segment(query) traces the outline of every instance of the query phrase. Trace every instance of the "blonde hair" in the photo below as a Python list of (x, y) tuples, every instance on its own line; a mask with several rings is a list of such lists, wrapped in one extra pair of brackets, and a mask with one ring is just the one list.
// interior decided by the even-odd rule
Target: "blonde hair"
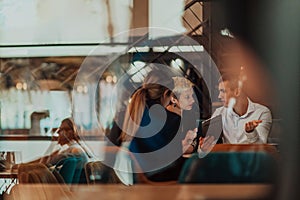
[(162, 73), (161, 71), (151, 71), (145, 79), (142, 87), (140, 88), (133, 94), (125, 115), (122, 129), (121, 138), (122, 141), (130, 141), (137, 132), (141, 122), (146, 105), (146, 100), (150, 100), (158, 104), (162, 104), (162, 100), (166, 91), (169, 90), (169, 94), (168, 92), (167, 95), (171, 95), (171, 90), (173, 89), (174, 85), (172, 78), (169, 74)]
[(194, 84), (189, 80), (183, 77), (173, 77), (174, 85), (173, 93), (174, 93), (177, 98), (179, 98), (180, 94), (185, 91), (190, 89), (193, 88)]

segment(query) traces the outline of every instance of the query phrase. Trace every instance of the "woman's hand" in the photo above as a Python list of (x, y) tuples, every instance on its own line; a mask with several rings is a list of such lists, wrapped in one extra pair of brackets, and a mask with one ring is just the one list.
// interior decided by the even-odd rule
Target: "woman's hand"
[(191, 144), (192, 144), (194, 139), (196, 138), (198, 129), (196, 127), (194, 130), (190, 130), (187, 132), (185, 137), (183, 141), (182, 139), (182, 147), (183, 153), (192, 153), (194, 148), (193, 147)]

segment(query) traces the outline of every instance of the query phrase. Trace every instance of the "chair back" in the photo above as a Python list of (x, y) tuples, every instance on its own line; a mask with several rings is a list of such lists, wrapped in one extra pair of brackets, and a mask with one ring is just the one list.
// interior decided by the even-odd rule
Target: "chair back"
[(205, 157), (200, 159), (197, 154), (193, 155), (192, 157), (187, 160), (181, 172), (179, 179), (179, 183), (270, 183), (274, 181), (276, 175), (277, 167), (277, 163), (274, 157), (264, 152), (212, 152)]
[(63, 178), (65, 183), (70, 184), (86, 183), (86, 180), (84, 172), (84, 166), (86, 162), (83, 158), (75, 156), (71, 156), (73, 157), (68, 157), (64, 159), (63, 159), (56, 164), (57, 167), (56, 167), (59, 173), (62, 177)]
[(86, 178), (85, 173), (84, 167), (87, 162), (87, 160), (85, 158), (81, 157), (77, 157), (77, 163), (74, 174), (73, 180), (73, 184), (86, 184), (87, 182)]
[(89, 184), (108, 183), (121, 183), (117, 176), (112, 168), (104, 164), (100, 161), (92, 161), (85, 164), (85, 171), (88, 185)]
[(76, 157), (69, 157), (67, 158), (66, 158), (57, 163), (57, 169), (59, 173), (63, 178), (65, 183), (70, 184), (74, 183), (73, 182), (73, 180), (78, 161)]
[(280, 139), (282, 134), (282, 128), (283, 130), (282, 123), (282, 119), (272, 119), (272, 124), (269, 135), (268, 136), (267, 142), (270, 143), (276, 144), (280, 143)]

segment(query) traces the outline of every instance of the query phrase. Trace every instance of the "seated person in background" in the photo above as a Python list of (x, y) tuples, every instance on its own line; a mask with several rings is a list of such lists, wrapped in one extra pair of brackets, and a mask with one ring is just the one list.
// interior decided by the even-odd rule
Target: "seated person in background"
[[(55, 151), (49, 155), (43, 157), (37, 160), (31, 162), (40, 162), (45, 164), (49, 166), (50, 165), (55, 165), (60, 161), (65, 158), (69, 157), (74, 156), (82, 158), (82, 161), (85, 162), (88, 160), (88, 155), (83, 146), (81, 145), (80, 140), (77, 129), (75, 124), (71, 118), (67, 118), (63, 120), (62, 120), (61, 124), (57, 131), (58, 135), (57, 143), (60, 145), (60, 149)], [(67, 148), (63, 148), (64, 145), (67, 145)]]
[[(172, 90), (173, 94), (171, 95), (171, 99), (170, 103), (167, 107), (167, 111), (168, 110), (180, 116), (181, 116), (181, 125), (180, 129), (182, 133), (182, 134), (186, 133), (191, 129), (195, 129), (194, 132), (190, 133), (196, 134), (197, 131), (195, 128), (196, 124), (196, 117), (193, 112), (191, 112), (193, 105), (195, 102), (193, 95), (194, 95), (193, 87), (193, 83), (187, 79), (183, 77), (173, 77), (174, 85), (174, 89)], [(194, 142), (187, 141), (189, 137), (184, 137), (186, 138), (182, 141), (183, 143), (183, 147), (188, 146), (185, 144), (190, 144), (186, 150), (185, 149), (185, 153), (192, 153), (195, 149), (196, 146), (197, 148), (197, 139), (194, 140)], [(196, 138), (196, 135), (193, 135), (192, 138)]]
[(225, 74), (220, 78), (219, 83), (219, 98), (223, 104), (223, 106), (219, 108), (213, 113), (212, 117), (222, 115), (223, 125), (223, 143), (238, 144), (266, 143), (272, 123), (272, 116), (270, 110), (266, 107), (257, 103), (252, 102), (246, 95), (243, 90), (241, 81), (238, 76), (229, 74)]
[[(41, 177), (46, 176), (47, 172), (50, 172), (51, 176), (55, 175), (56, 182), (63, 183), (67, 180), (63, 179), (69, 175), (65, 172), (69, 170), (63, 170), (63, 174), (60, 174), (60, 171), (54, 170), (53, 166), (57, 169), (61, 169), (64, 164), (64, 160), (68, 158), (77, 158), (76, 169), (71, 181), (75, 180), (74, 184), (75, 183), (85, 183), (85, 176), (81, 180), (82, 170), (84, 165), (88, 160), (88, 154), (85, 147), (81, 144), (77, 129), (75, 124), (71, 118), (67, 118), (62, 120), (61, 124), (57, 131), (58, 133), (58, 137), (57, 142), (59, 146), (58, 150), (53, 151), (55, 148), (51, 143), (46, 152), (47, 155), (49, 151), (51, 154), (30, 162), (18, 164), (12, 167), (18, 169), (18, 178), (21, 178), (24, 183), (30, 183), (29, 177), (40, 177), (42, 180), (30, 180), (36, 182), (46, 183), (48, 179), (44, 177), (44, 179)], [(48, 171), (43, 169), (42, 165), (46, 169), (52, 169)], [(48, 183), (53, 183), (53, 179)], [(37, 169), (34, 168), (37, 167)]]

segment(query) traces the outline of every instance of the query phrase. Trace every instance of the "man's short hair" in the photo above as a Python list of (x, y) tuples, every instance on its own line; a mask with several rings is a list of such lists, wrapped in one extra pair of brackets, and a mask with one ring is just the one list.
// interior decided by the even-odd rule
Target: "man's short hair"
[(239, 88), (239, 75), (232, 73), (225, 73), (224, 75), (223, 73), (221, 77), (220, 77), (218, 82), (220, 83), (223, 82), (228, 81), (229, 84), (228, 85), (231, 90), (233, 90), (237, 88)]

